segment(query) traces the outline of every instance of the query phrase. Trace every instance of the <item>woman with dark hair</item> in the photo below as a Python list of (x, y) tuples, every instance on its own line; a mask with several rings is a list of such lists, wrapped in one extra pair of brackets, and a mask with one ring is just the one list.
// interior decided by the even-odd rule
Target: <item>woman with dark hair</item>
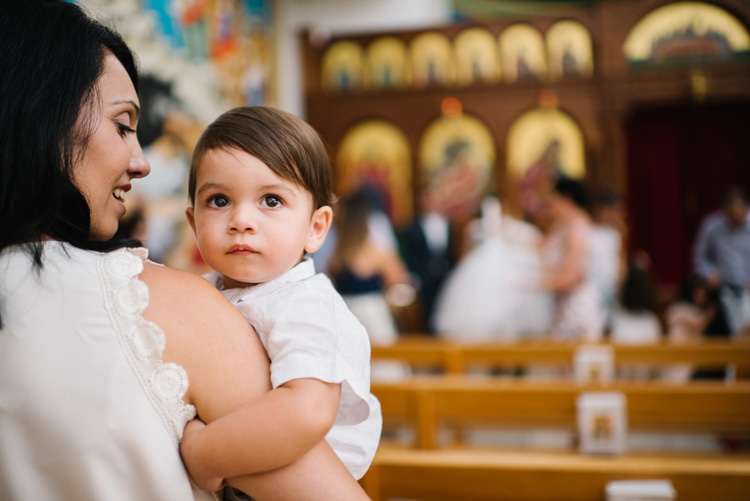
[[(376, 211), (371, 192), (361, 189), (342, 199), (334, 219), (336, 234), (335, 246), (329, 263), (327, 272), (350, 310), (366, 328), (371, 344), (387, 345), (396, 341), (399, 331), (387, 297), (387, 291), (396, 292), (400, 289), (412, 291), (406, 267), (395, 250), (378, 244), (372, 234), (371, 216)], [(399, 378), (409, 374), (408, 367), (398, 362), (378, 361), (371, 364), (371, 379), (378, 380)], [(409, 303), (412, 299), (411, 294), (407, 293)]]
[(409, 278), (407, 269), (395, 251), (376, 244), (371, 234), (369, 223), (371, 214), (375, 211), (369, 192), (361, 190), (353, 193), (341, 200), (334, 222), (337, 232), (336, 244), (328, 268), (328, 272), (347, 305), (367, 329), (371, 342), (377, 344), (387, 344), (395, 341), (399, 333), (384, 293), (388, 287), (399, 284), (409, 284)]
[(591, 224), (590, 218), (584, 209), (586, 201), (586, 191), (582, 182), (562, 177), (555, 182), (553, 190), (547, 195), (544, 205), (544, 210), (551, 223), (542, 245), (542, 261), (544, 270), (541, 282), (542, 288), (553, 292), (555, 296), (555, 310), (551, 329), (553, 336), (559, 338), (598, 341), (603, 333), (605, 318), (603, 309), (596, 289), (587, 277), (587, 269)]
[(656, 290), (656, 285), (651, 270), (651, 263), (650, 256), (644, 251), (640, 250), (635, 253), (628, 265), (628, 269), (619, 293), (618, 301), (614, 309), (610, 331), (610, 340), (615, 343), (630, 344), (642, 344), (655, 343), (659, 341), (664, 330), (656, 312), (658, 304)]
[[(213, 499), (215, 495), (193, 487), (178, 454), (184, 424), (197, 415), (209, 423), (269, 390), (268, 362), (258, 338), (237, 310), (203, 278), (150, 263), (136, 241), (114, 239), (132, 180), (148, 175), (150, 169), (135, 135), (139, 113), (136, 67), (129, 49), (116, 33), (87, 17), (79, 7), (61, 0), (5, 0), (0, 7), (0, 198), (0, 488), (0, 499)], [(297, 462), (279, 470), (231, 480), (234, 485), (260, 499), (366, 499), (360, 487), (324, 442)]]

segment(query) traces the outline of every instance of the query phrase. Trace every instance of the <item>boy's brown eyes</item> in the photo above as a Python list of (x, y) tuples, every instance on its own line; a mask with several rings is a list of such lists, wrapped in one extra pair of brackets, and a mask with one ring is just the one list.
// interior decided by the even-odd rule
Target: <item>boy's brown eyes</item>
[(216, 207), (218, 208), (227, 206), (229, 202), (227, 198), (221, 195), (215, 195), (207, 198), (207, 204), (211, 207)]

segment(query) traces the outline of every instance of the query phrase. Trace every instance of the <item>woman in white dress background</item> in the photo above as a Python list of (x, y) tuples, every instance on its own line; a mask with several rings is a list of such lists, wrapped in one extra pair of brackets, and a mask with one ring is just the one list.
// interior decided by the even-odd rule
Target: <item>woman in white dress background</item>
[(541, 262), (537, 247), (543, 235), (534, 226), (503, 214), (498, 199), (486, 198), (482, 205), (482, 216), (469, 231), (475, 245), (461, 260), (447, 279), (438, 297), (435, 318), (438, 334), (441, 338), (473, 342), (494, 341), (515, 341), (544, 335), (549, 329), (552, 311), (552, 295), (532, 286), (540, 281), (542, 271)]
[(581, 182), (560, 176), (555, 182), (554, 188), (548, 195), (545, 202), (545, 211), (549, 218), (551, 225), (541, 246), (541, 253), (544, 272), (539, 284), (542, 288), (553, 293), (555, 298), (554, 314), (551, 329), (552, 338), (560, 340), (570, 340), (597, 341), (601, 339), (604, 329), (605, 315), (598, 290), (591, 281), (587, 272), (590, 255), (590, 246), (591, 220), (583, 208), (586, 202), (586, 190)]

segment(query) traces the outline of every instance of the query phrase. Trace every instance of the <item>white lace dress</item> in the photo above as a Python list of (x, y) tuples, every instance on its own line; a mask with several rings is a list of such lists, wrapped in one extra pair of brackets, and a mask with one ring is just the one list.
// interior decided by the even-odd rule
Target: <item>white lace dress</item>
[[(604, 310), (601, 304), (599, 293), (595, 286), (591, 283), (589, 276), (584, 276), (580, 283), (568, 290), (557, 293), (555, 299), (555, 311), (551, 328), (553, 336), (559, 339), (573, 339), (591, 342), (599, 341), (602, 336), (606, 319)], [(570, 226), (558, 225), (552, 228), (545, 241), (542, 251), (542, 263), (546, 270), (558, 270), (562, 264), (568, 251), (569, 242), (576, 238), (590, 244), (590, 225), (584, 221), (576, 220)], [(590, 249), (587, 246), (586, 259), (588, 259)]]
[(20, 246), (9, 248), (0, 255), (0, 303), (3, 325), (0, 336), (0, 499), (7, 500), (175, 500), (214, 499), (213, 494), (193, 488), (181, 461), (178, 446), (184, 424), (195, 415), (195, 409), (181, 400), (188, 386), (187, 375), (180, 366), (160, 361), (166, 338), (160, 328), (140, 316), (148, 303), (148, 289), (138, 278), (147, 254), (144, 249), (120, 250), (105, 254), (86, 251), (51, 241), (44, 248), (44, 266), (39, 274), (32, 267), (29, 255)]
[(537, 337), (546, 333), (550, 325), (553, 307), (552, 295), (536, 287), (541, 273), (541, 264), (537, 250), (524, 241), (530, 238), (526, 233), (531, 230), (522, 223), (505, 217), (503, 224), (505, 229), (503, 233), (488, 237), (469, 252), (449, 275), (437, 299), (435, 321), (439, 337), (464, 342), (515, 341)]

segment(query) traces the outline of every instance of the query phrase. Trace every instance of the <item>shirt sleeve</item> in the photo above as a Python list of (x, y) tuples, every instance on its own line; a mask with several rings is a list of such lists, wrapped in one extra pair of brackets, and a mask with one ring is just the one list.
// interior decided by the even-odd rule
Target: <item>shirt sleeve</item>
[(275, 301), (275, 306), (268, 311), (266, 326), (268, 330), (267, 349), (271, 364), (271, 381), (274, 388), (294, 379), (313, 378), (330, 383), (342, 383), (342, 389), (336, 425), (353, 425), (366, 420), (370, 413), (370, 345), (366, 330), (348, 309), (344, 302), (327, 279), (320, 274), (310, 279), (294, 285), (288, 295), (281, 301)]
[(710, 242), (712, 233), (714, 232), (717, 225), (715, 220), (709, 216), (702, 223), (699, 228), (698, 233), (693, 248), (693, 262), (695, 271), (702, 277), (705, 278), (718, 271), (713, 261)]

